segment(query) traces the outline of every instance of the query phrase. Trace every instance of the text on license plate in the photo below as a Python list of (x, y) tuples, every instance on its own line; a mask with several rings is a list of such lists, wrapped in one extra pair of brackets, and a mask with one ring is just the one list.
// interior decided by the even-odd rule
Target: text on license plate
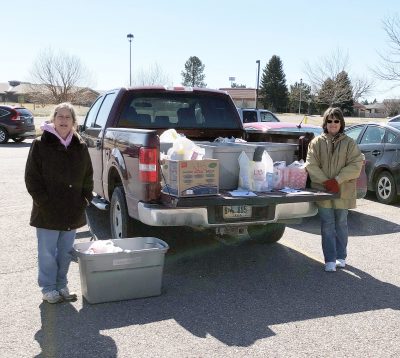
[(238, 206), (223, 206), (223, 217), (224, 219), (235, 218), (242, 218), (251, 217), (252, 213), (252, 207), (248, 205), (242, 205)]

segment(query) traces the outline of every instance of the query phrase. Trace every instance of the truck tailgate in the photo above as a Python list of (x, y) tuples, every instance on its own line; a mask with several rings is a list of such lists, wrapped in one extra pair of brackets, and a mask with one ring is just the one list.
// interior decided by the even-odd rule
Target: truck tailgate
[(190, 197), (174, 197), (164, 193), (162, 193), (161, 200), (163, 204), (172, 207), (191, 207), (229, 205), (244, 205), (261, 206), (275, 204), (307, 202), (313, 202), (323, 200), (336, 199), (339, 195), (310, 189), (306, 189), (307, 194), (301, 193), (291, 193), (289, 194), (278, 191), (264, 192), (256, 193), (258, 196), (238, 197), (234, 197), (227, 191), (220, 191), (219, 195)]

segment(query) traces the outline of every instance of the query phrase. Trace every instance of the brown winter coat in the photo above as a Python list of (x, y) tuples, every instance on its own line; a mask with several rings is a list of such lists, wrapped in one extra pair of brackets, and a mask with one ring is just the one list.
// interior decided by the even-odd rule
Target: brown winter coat
[(70, 144), (67, 149), (54, 134), (44, 131), (43, 135), (33, 141), (27, 160), (25, 172), (25, 181), (27, 189), (33, 200), (30, 224), (35, 227), (54, 230), (72, 230), (80, 227), (86, 224), (85, 212), (86, 204), (92, 200), (93, 180), (93, 169), (86, 144), (75, 133)]
[(340, 188), (340, 198), (333, 200), (326, 200), (315, 202), (318, 206), (326, 208), (347, 209), (351, 209), (356, 207), (356, 183), (361, 171), (364, 156), (353, 139), (342, 133), (337, 140), (333, 144), (331, 135), (325, 133), (313, 139), (309, 146), (305, 165), (310, 177), (312, 189), (325, 190), (323, 183), (330, 179), (336, 179)]

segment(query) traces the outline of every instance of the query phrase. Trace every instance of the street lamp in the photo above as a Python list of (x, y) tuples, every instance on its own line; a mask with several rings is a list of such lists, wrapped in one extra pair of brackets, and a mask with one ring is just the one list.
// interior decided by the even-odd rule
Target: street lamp
[(302, 79), (300, 79), (300, 83), (299, 88), (300, 92), (299, 101), (299, 107), (298, 112), (300, 115), (301, 111), (301, 104), (302, 88)]
[(257, 110), (258, 108), (258, 97), (259, 85), (259, 81), (260, 65), (260, 60), (257, 60), (256, 62), (258, 65), (257, 75), (257, 79), (256, 96), (256, 101), (255, 106)]
[(133, 38), (134, 38), (133, 34), (129, 33), (128, 35), (127, 33), (127, 39), (128, 37), (130, 51), (129, 62), (129, 68), (130, 78), (129, 83), (131, 87), (131, 43)]

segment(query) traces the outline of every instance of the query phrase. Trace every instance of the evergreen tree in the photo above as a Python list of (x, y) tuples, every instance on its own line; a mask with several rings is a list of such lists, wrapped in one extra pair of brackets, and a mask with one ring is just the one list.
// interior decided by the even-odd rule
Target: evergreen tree
[(182, 83), (184, 86), (199, 87), (206, 87), (206, 83), (204, 83), (205, 76), (204, 72), (205, 66), (199, 58), (195, 56), (191, 56), (186, 62), (184, 66), (185, 66), (185, 70), (181, 72), (182, 78), (183, 79)]
[(346, 71), (341, 71), (336, 77), (335, 79), (327, 78), (322, 85), (318, 93), (318, 105), (321, 112), (323, 112), (326, 108), (331, 107), (340, 107), (344, 113), (348, 115), (352, 114), (354, 101), (353, 100), (353, 93), (350, 79)]
[(288, 88), (287, 90), (285, 75), (283, 71), (283, 65), (281, 60), (279, 56), (273, 55), (263, 71), (261, 82), (260, 90), (261, 100), (265, 108), (268, 108), (275, 112), (284, 112), (287, 110), (288, 98)]
[(353, 107), (354, 103), (353, 98), (353, 92), (350, 79), (346, 71), (341, 71), (337, 76), (336, 80), (336, 84), (338, 95), (338, 99), (336, 105), (340, 107), (345, 115), (351, 115), (353, 112)]

